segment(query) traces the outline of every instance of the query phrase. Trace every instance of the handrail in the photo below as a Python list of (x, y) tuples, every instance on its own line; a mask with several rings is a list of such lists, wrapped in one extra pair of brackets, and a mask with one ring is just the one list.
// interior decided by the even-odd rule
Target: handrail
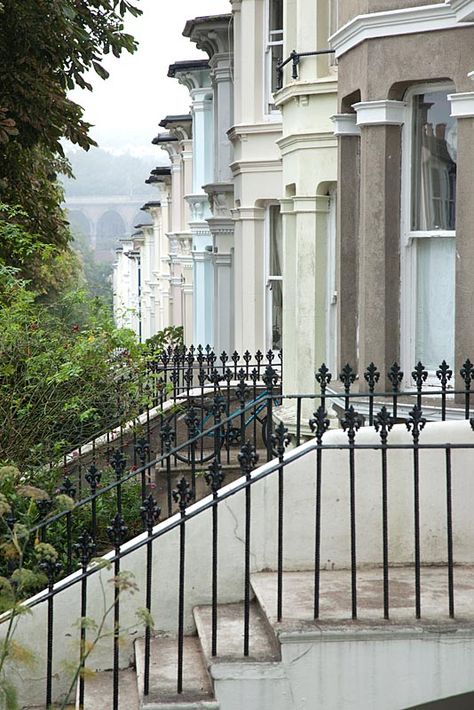
[[(222, 489), (217, 492), (217, 503), (233, 496), (270, 475), (314, 451), (349, 451), (354, 450), (383, 451), (413, 451), (414, 447), (413, 443), (397, 444), (386, 443), (377, 444), (347, 443), (327, 444), (320, 442), (315, 438), (304, 445), (286, 453), (282, 462), (278, 459), (262, 464), (249, 478), (237, 483), (227, 490)], [(216, 503), (209, 494), (206, 500), (193, 502), (190, 507), (199, 506), (195, 509), (187, 510), (181, 514), (177, 512), (170, 518), (155, 525), (159, 528), (149, 536), (144, 533), (140, 534), (136, 542), (131, 545), (126, 542), (121, 546), (127, 549), (117, 552), (111, 551), (103, 556), (110, 563), (128, 556), (169, 532), (179, 527), (188, 521), (214, 507)], [(71, 579), (60, 580), (54, 585), (54, 590), (41, 592), (26, 603), (30, 608), (73, 586), (83, 579), (90, 576), (103, 569), (100, 564), (91, 566), (85, 573), (76, 572), (70, 575)], [(448, 441), (440, 443), (417, 443), (416, 448), (418, 450), (474, 450), (474, 443), (453, 443)], [(471, 423), (471, 429), (474, 429), (474, 423)]]
[(283, 68), (290, 62), (292, 62), (292, 78), (297, 81), (298, 77), (298, 68), (301, 57), (316, 56), (335, 53), (335, 49), (327, 49), (323, 50), (319, 50), (310, 52), (298, 52), (294, 49), (286, 60), (279, 60), (276, 67), (277, 75), (277, 90), (283, 89)]

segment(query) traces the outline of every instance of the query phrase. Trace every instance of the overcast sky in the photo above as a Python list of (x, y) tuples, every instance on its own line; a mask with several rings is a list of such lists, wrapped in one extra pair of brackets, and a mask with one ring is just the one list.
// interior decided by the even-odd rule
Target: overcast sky
[(139, 48), (134, 55), (123, 54), (120, 59), (107, 58), (104, 64), (111, 74), (108, 80), (104, 81), (95, 76), (90, 79), (94, 86), (94, 92), (76, 90), (72, 95), (73, 99), (85, 108), (85, 119), (94, 125), (92, 135), (102, 148), (118, 152), (129, 152), (139, 155), (157, 155), (157, 149), (151, 145), (151, 141), (158, 131), (158, 123), (167, 114), (188, 113), (190, 103), (188, 91), (175, 80), (167, 77), (168, 65), (176, 61), (206, 56), (181, 34), (187, 20), (197, 16), (230, 12), (229, 0), (145, 0), (134, 0), (143, 10), (143, 16), (127, 21), (126, 30), (139, 41)]

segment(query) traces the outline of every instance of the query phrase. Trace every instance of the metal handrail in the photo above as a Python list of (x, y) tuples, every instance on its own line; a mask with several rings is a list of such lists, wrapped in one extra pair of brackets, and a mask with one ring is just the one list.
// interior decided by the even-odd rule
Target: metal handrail
[(298, 77), (298, 68), (301, 57), (316, 56), (335, 53), (335, 49), (326, 49), (324, 50), (320, 50), (309, 52), (298, 52), (294, 49), (286, 60), (279, 60), (276, 67), (277, 75), (277, 90), (283, 89), (283, 68), (292, 61), (292, 78), (297, 81)]

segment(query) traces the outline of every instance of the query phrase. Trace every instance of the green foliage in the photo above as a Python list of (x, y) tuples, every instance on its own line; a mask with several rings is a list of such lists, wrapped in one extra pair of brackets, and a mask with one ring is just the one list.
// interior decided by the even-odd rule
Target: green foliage
[(85, 280), (85, 287), (90, 298), (98, 299), (111, 310), (113, 305), (112, 274), (112, 264), (101, 262), (97, 262), (93, 251), (89, 246), (87, 238), (79, 234), (74, 234), (74, 240), (72, 245), (78, 256), (82, 264)]
[[(104, 55), (110, 53), (118, 57), (125, 51), (135, 52), (136, 44), (133, 38), (124, 32), (123, 20), (127, 15), (138, 16), (142, 12), (127, 0), (3, 0), (0, 4), (0, 203), (0, 263), (20, 269), (21, 275), (32, 282), (36, 291), (45, 294), (56, 291), (67, 277), (70, 282), (78, 275), (77, 263), (68, 247), (70, 235), (62, 208), (63, 191), (55, 176), (59, 174), (71, 175), (69, 164), (64, 155), (61, 140), (66, 138), (87, 150), (95, 143), (88, 135), (90, 125), (83, 120), (83, 108), (69, 98), (69, 90), (78, 87), (92, 90), (85, 77), (91, 69), (104, 79), (109, 76), (101, 63)], [(6, 212), (5, 205), (22, 207), (16, 214)], [(19, 246), (15, 246), (15, 228), (20, 238)]]
[(174, 348), (182, 346), (184, 343), (184, 330), (182, 326), (169, 326), (160, 331), (147, 340), (145, 344), (146, 348), (155, 353), (160, 352), (170, 346)]
[(89, 126), (82, 119), (83, 109), (68, 97), (68, 91), (77, 87), (93, 90), (84, 77), (91, 68), (104, 80), (109, 75), (101, 64), (104, 54), (111, 53), (118, 58), (124, 51), (134, 52), (137, 46), (132, 36), (124, 33), (123, 18), (129, 14), (137, 17), (142, 11), (126, 0), (4, 0), (0, 6), (0, 69), (1, 105), (15, 123), (23, 146), (30, 147), (40, 145), (54, 154), (62, 155), (61, 138), (65, 137), (87, 149), (94, 143), (87, 134)]
[(144, 365), (143, 350), (130, 330), (116, 329), (107, 310), (99, 303), (90, 300), (84, 291), (68, 291), (52, 304), (39, 303), (32, 292), (10, 270), (0, 267), (0, 422), (0, 461), (13, 462), (23, 471), (44, 464), (60, 455), (65, 448), (71, 449), (90, 438), (99, 431), (131, 418), (140, 406), (139, 373)]

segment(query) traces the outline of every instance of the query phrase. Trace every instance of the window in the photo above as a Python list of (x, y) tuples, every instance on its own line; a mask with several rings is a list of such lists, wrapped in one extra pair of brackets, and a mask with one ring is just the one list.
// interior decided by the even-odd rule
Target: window
[(268, 208), (267, 231), (267, 242), (268, 246), (267, 253), (267, 297), (266, 302), (267, 344), (270, 348), (279, 350), (282, 346), (283, 293), (282, 288), (282, 270), (283, 248), (282, 221), (279, 205), (272, 205)]
[(457, 121), (450, 116), (450, 106), (447, 98), (450, 88), (425, 87), (412, 91), (408, 98), (410, 113), (404, 132), (405, 153), (404, 198), (404, 226), (405, 240), (402, 246), (402, 347), (407, 368), (420, 360), (429, 371), (435, 371), (444, 358), (452, 365), (454, 360), (455, 260), (455, 215), (456, 193)]
[(266, 63), (267, 107), (267, 113), (275, 110), (272, 94), (277, 90), (277, 63), (283, 59), (283, 0), (268, 0), (267, 9)]

